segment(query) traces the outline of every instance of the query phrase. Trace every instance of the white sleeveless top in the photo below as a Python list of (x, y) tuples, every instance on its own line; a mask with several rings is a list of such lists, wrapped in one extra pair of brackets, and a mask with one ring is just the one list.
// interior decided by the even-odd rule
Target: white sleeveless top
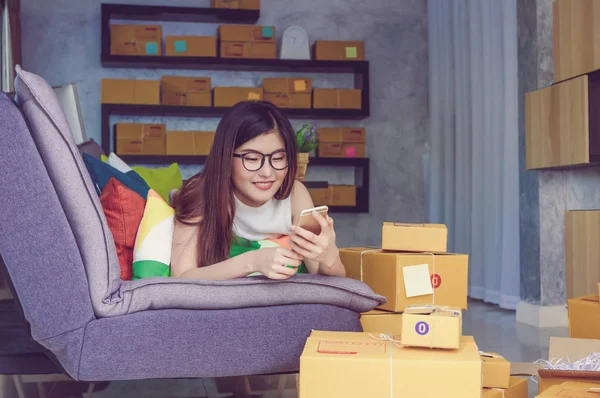
[(252, 207), (245, 204), (239, 200), (234, 193), (235, 205), (235, 216), (233, 222), (233, 232), (236, 236), (253, 241), (263, 240), (269, 238), (278, 238), (283, 235), (288, 235), (292, 225), (291, 202), (291, 195), (287, 198), (282, 200), (272, 199), (259, 207)]

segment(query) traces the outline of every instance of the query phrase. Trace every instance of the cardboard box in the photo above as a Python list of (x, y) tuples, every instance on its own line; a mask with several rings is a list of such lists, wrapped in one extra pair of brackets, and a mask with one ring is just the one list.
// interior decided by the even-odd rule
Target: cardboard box
[(434, 350), (404, 347), (396, 343), (374, 339), (366, 333), (330, 332), (313, 331), (307, 341), (300, 359), (300, 398), (395, 397), (417, 397), (422, 398), (455, 397), (481, 397), (481, 361), (478, 354), (478, 348), (472, 337), (465, 335), (458, 350)]
[[(349, 277), (360, 280), (362, 256), (362, 281), (371, 287), (375, 293), (385, 296), (388, 302), (378, 308), (390, 311), (401, 312), (410, 305), (430, 304), (467, 309), (468, 263), (468, 255), (464, 254), (438, 253), (433, 254), (374, 251), (376, 249), (354, 248), (340, 248), (340, 256)], [(435, 304), (433, 294), (423, 294), (413, 291), (417, 288), (426, 288), (424, 278), (429, 278), (429, 291), (435, 291)], [(406, 288), (405, 277), (409, 282), (409, 289)], [(425, 271), (424, 277), (421, 271)]]
[(204, 106), (208, 107), (212, 106), (211, 81), (210, 77), (193, 77), (171, 76), (161, 76), (161, 104), (165, 105), (182, 106)]
[(569, 337), (575, 338), (592, 339), (600, 339), (600, 304), (598, 295), (589, 295), (578, 298), (568, 300), (569, 335)]
[(559, 385), (555, 385), (547, 389), (536, 397), (552, 397), (575, 398), (597, 398), (600, 394), (600, 383), (588, 383), (570, 382), (566, 382)]
[(262, 100), (264, 96), (262, 88), (248, 87), (214, 87), (214, 107), (231, 107), (239, 102), (251, 100)]
[(600, 210), (570, 210), (565, 212), (565, 278), (566, 298), (570, 299), (587, 295), (596, 294), (597, 284), (600, 279), (600, 229)]
[[(558, 337), (550, 337), (549, 352), (549, 358), (558, 359), (562, 358), (567, 359), (571, 362), (577, 361), (590, 355), (595, 352), (600, 352), (600, 340), (590, 339), (564, 338)], [(552, 386), (571, 381), (591, 383), (600, 383), (600, 372), (559, 370), (554, 370), (538, 368), (537, 372), (538, 376), (538, 393), (541, 393)]]
[(518, 377), (510, 377), (509, 382), (509, 386), (505, 389), (493, 388), (483, 388), (482, 398), (528, 398), (528, 378)]
[(456, 309), (445, 307), (439, 307), (428, 305), (417, 305), (407, 307), (404, 311), (403, 316), (401, 340), (401, 344), (406, 346), (447, 349), (459, 349), (462, 335), (462, 314), (460, 309)]
[(356, 186), (348, 185), (329, 185), (328, 188), (318, 188), (308, 189), (315, 206), (325, 205), (330, 206), (356, 206)]
[(359, 89), (313, 88), (313, 108), (318, 109), (362, 109), (362, 90)]
[(116, 155), (166, 155), (166, 124), (150, 124), (128, 123), (118, 123), (115, 125), (116, 133)]
[(224, 58), (242, 58), (265, 59), (277, 59), (276, 40), (276, 30), (274, 26), (235, 25), (220, 25), (218, 29), (220, 56)]
[(496, 353), (481, 353), (481, 357), (483, 362), (483, 386), (489, 388), (499, 388), (504, 389), (508, 388), (510, 384), (511, 366), (510, 362)]
[(442, 224), (411, 224), (388, 222), (384, 222), (382, 229), (382, 249), (386, 250), (403, 251), (428, 252), (446, 252), (447, 248), (447, 240), (448, 232), (446, 226)]
[(320, 143), (366, 143), (366, 132), (365, 128), (355, 127), (341, 127), (337, 128), (318, 128), (319, 140)]
[(168, 131), (166, 136), (167, 144), (166, 155), (172, 155), (207, 156), (209, 153), (213, 143), (214, 142), (215, 132), (203, 131)]
[(263, 89), (265, 93), (312, 93), (312, 78), (307, 78), (303, 77), (295, 78), (263, 78)]
[(111, 79), (102, 79), (101, 88), (101, 103), (116, 104), (135, 104), (158, 105), (160, 102), (160, 85), (159, 81), (149, 80), (112, 79)]
[(110, 53), (113, 55), (133, 55), (158, 56), (162, 56), (162, 29), (161, 25), (142, 25), (120, 24), (110, 24)]
[(360, 320), (364, 332), (369, 333), (382, 333), (391, 335), (395, 340), (399, 340), (402, 333), (402, 314), (379, 310), (372, 310), (362, 314)]
[(598, 283), (598, 293), (600, 296), (600, 283)]
[(355, 143), (320, 143), (319, 145), (318, 156), (321, 158), (366, 158), (366, 148), (365, 144)]
[(216, 36), (167, 36), (165, 39), (166, 46), (165, 51), (166, 56), (184, 56), (207, 57), (217, 57), (217, 40)]
[(316, 40), (313, 46), (314, 59), (319, 60), (348, 60), (353, 61), (365, 59), (365, 45), (364, 41), (338, 41)]
[(241, 9), (260, 10), (260, 0), (211, 0), (211, 8), (224, 8)]
[(319, 138), (319, 147), (318, 156), (324, 158), (362, 158), (366, 157), (366, 132), (364, 128), (321, 128), (318, 130)]
[(312, 105), (312, 97), (310, 93), (268, 93), (264, 92), (264, 100), (272, 103), (280, 108), (289, 108), (306, 109), (310, 109)]

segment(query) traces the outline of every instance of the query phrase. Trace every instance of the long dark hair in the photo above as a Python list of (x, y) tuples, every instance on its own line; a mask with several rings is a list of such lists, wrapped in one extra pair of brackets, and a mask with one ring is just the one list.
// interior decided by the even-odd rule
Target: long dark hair
[(202, 171), (185, 182), (181, 190), (174, 196), (173, 201), (177, 221), (183, 224), (199, 227), (198, 242), (198, 267), (214, 264), (228, 259), (233, 237), (232, 231), (235, 207), (232, 178), (233, 155), (234, 150), (253, 138), (277, 129), (284, 143), (288, 162), (287, 174), (281, 187), (275, 195), (275, 199), (285, 199), (291, 194), (297, 169), (297, 143), (294, 129), (289, 121), (278, 108), (269, 102), (261, 101), (245, 101), (237, 104), (229, 109), (221, 120), (216, 131), (215, 139)]

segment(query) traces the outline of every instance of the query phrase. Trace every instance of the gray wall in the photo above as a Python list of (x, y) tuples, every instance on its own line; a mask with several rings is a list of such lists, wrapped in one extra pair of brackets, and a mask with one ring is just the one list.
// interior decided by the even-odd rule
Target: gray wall
[[(367, 2), (360, 0), (262, 0), (262, 12), (259, 24), (276, 25), (278, 38), (286, 27), (297, 24), (306, 28), (312, 41), (316, 39), (366, 40), (366, 57), (371, 61), (371, 117), (361, 122), (345, 122), (317, 121), (320, 126), (365, 126), (368, 133), (367, 151), (371, 161), (371, 212), (367, 215), (335, 214), (338, 245), (380, 244), (381, 221), (423, 222), (426, 216), (423, 159), (428, 132), (428, 77), (426, 0), (374, 0)], [(214, 85), (259, 85), (263, 76), (287, 76), (283, 74), (193, 71), (105, 69), (100, 66), (100, 0), (22, 0), (23, 64), (25, 69), (41, 75), (53, 85), (77, 83), (87, 136), (100, 142), (100, 82), (102, 77), (155, 79), (168, 74), (211, 76)], [(146, 118), (112, 118), (113, 123), (120, 120), (167, 122), (167, 129), (215, 129), (219, 119)], [(163, 34), (215, 34), (217, 25), (178, 24), (164, 23)], [(327, 179), (334, 183), (353, 183), (353, 173), (347, 169), (318, 170), (309, 166), (309, 179)], [(313, 75), (316, 87), (353, 87), (352, 75)], [(209, 0), (168, 1), (140, 0), (112, 1), (153, 5), (208, 6)], [(185, 177), (197, 171), (198, 167), (184, 169)]]
[(553, 83), (553, 55), (552, 51), (553, 33), (552, 0), (518, 0), (519, 73), (520, 85), (520, 135), (522, 142), (520, 191), (521, 197), (521, 298), (526, 301), (543, 305), (560, 305), (565, 303), (565, 256), (564, 235), (565, 211), (581, 209), (600, 209), (600, 168), (596, 167), (568, 170), (557, 170), (525, 171), (524, 144), (524, 93), (548, 86)]

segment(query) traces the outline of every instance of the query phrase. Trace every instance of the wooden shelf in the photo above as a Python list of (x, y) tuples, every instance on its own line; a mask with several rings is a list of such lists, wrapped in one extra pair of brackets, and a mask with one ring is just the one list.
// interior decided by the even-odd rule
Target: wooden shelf
[(260, 16), (260, 10), (231, 9), (223, 8), (197, 7), (161, 6), (118, 4), (102, 4), (101, 10), (103, 18), (114, 19), (146, 21), (162, 21), (208, 23), (228, 23), (255, 24), (258, 20)]

